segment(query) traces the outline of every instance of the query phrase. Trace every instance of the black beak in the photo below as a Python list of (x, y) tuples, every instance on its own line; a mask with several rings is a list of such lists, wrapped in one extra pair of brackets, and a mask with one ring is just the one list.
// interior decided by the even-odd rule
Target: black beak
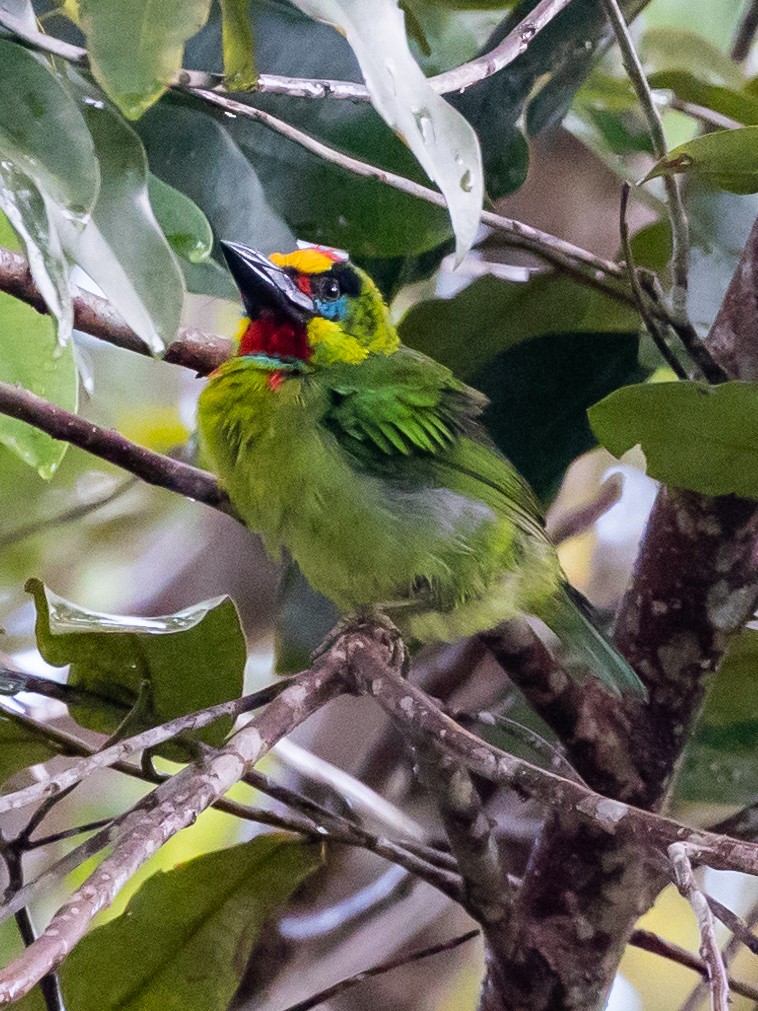
[(265, 310), (282, 311), (300, 323), (318, 314), (313, 299), (297, 287), (292, 277), (262, 254), (241, 244), (222, 240), (220, 244), (229, 269), (240, 292), (244, 307), (249, 317), (255, 319)]

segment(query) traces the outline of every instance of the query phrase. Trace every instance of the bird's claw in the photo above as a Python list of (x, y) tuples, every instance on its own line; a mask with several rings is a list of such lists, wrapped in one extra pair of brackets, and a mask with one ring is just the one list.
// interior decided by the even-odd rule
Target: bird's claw
[(390, 656), (392, 665), (398, 669), (402, 677), (407, 677), (410, 665), (410, 656), (399, 629), (382, 611), (376, 608), (365, 608), (351, 613), (342, 618), (311, 655), (311, 663), (314, 664), (324, 657), (337, 643), (340, 639), (350, 634), (363, 633), (386, 649)]

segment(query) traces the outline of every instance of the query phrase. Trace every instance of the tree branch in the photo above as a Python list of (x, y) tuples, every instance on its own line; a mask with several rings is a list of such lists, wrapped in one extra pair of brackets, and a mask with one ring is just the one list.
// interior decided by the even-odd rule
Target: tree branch
[(748, 55), (758, 28), (758, 0), (748, 0), (744, 13), (738, 27), (731, 49), (731, 56), (734, 61), (740, 63), (744, 61)]
[(234, 515), (230, 501), (213, 474), (137, 445), (115, 431), (105, 429), (74, 414), (18, 386), (0, 382), (0, 413), (19, 419), (49, 434), (52, 438), (70, 443), (133, 474), (150, 484), (167, 489), (205, 504), (227, 514)]
[[(630, 938), (630, 944), (639, 949), (668, 959), (682, 966), (691, 969), (707, 980), (708, 972), (706, 964), (699, 958), (686, 949), (651, 932), (641, 929), (635, 929)], [(758, 1002), (758, 988), (739, 980), (729, 977), (729, 986), (733, 992), (752, 1000)]]
[(83, 885), (55, 915), (46, 930), (9, 966), (0, 973), (0, 1004), (12, 1003), (30, 991), (39, 980), (59, 964), (85, 933), (93, 917), (112, 902), (123, 886), (169, 838), (194, 822), (198, 815), (230, 789), (282, 736), (286, 735), (344, 689), (341, 677), (346, 655), (335, 646), (319, 666), (299, 677), (296, 683), (289, 683), (285, 689), (265, 710), (231, 738), (228, 744), (198, 766), (188, 766), (138, 803), (116, 829), (110, 852)]

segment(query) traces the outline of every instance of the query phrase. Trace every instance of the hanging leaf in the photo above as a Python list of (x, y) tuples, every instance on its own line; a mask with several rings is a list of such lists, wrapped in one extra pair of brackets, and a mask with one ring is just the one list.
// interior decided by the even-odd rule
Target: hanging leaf
[(253, 30), (249, 14), (249, 0), (220, 0), (222, 20), (222, 38), (225, 84), (228, 91), (245, 91), (253, 88), (257, 79), (255, 67)]
[(56, 222), (65, 250), (92, 278), (126, 321), (157, 354), (173, 338), (179, 325), (184, 297), (184, 281), (174, 255), (151, 210), (148, 195), (148, 171), (146, 155), (138, 136), (112, 107), (89, 95), (86, 83), (78, 75), (73, 79), (81, 91), (82, 107), (95, 144), (102, 175), (100, 192), (90, 220), (82, 231), (59, 215)]
[(213, 235), (209, 222), (203, 213), (191, 199), (150, 173), (148, 185), (151, 206), (163, 232), (175, 253), (192, 263), (200, 263), (208, 259), (213, 247)]
[(646, 457), (648, 475), (665, 483), (709, 495), (736, 495), (758, 499), (758, 383), (728, 382), (715, 386), (684, 381), (630, 386), (617, 390), (588, 411), (591, 426), (600, 442), (614, 455), (618, 456), (639, 444)]
[(62, 985), (67, 1004), (73, 1011), (137, 1011), (227, 1011), (266, 922), (320, 864), (320, 847), (278, 834), (266, 834), (242, 845), (200, 856), (169, 871), (154, 873), (133, 897), (121, 917), (91, 932), (71, 953), (62, 966)]
[(690, 173), (711, 186), (738, 194), (748, 194), (758, 192), (758, 126), (747, 126), (739, 129), (718, 131), (700, 136), (674, 148), (651, 169), (641, 182), (645, 182), (655, 177), (680, 173)]
[[(102, 705), (72, 706), (72, 714), (83, 726), (104, 733), (111, 733), (135, 704), (139, 706), (131, 728), (134, 732), (241, 695), (247, 648), (233, 601), (223, 597), (205, 601), (170, 615), (151, 618), (110, 615), (81, 608), (53, 593), (37, 579), (30, 579), (26, 588), (33, 595), (37, 611), (36, 634), (38, 647), (45, 661), (56, 667), (70, 664), (69, 684), (83, 688), (102, 700)], [(218, 747), (231, 727), (230, 719), (217, 721), (199, 732), (199, 738), (209, 744)]]
[(471, 125), (430, 86), (408, 48), (403, 16), (395, 0), (296, 0), (297, 5), (308, 15), (332, 25), (345, 34), (358, 60), (375, 108), (387, 123), (408, 145), (429, 177), (436, 182), (446, 199), (456, 237), (457, 258), (459, 262), (472, 246), (479, 225), (483, 196), (483, 172), (478, 139)]
[(186, 41), (202, 27), (209, 14), (211, 0), (163, 0), (159, 5), (147, 0), (80, 0), (78, 24), (86, 36), (92, 73), (106, 93), (129, 119), (138, 119), (168, 88), (180, 70)]

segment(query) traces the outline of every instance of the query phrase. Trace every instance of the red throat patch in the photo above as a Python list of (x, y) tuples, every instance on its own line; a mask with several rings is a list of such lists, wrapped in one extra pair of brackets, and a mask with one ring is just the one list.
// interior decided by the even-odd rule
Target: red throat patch
[(238, 352), (239, 356), (259, 354), (275, 358), (300, 361), (306, 361), (312, 356), (312, 349), (309, 345), (305, 326), (284, 318), (267, 315), (252, 321), (242, 336)]

